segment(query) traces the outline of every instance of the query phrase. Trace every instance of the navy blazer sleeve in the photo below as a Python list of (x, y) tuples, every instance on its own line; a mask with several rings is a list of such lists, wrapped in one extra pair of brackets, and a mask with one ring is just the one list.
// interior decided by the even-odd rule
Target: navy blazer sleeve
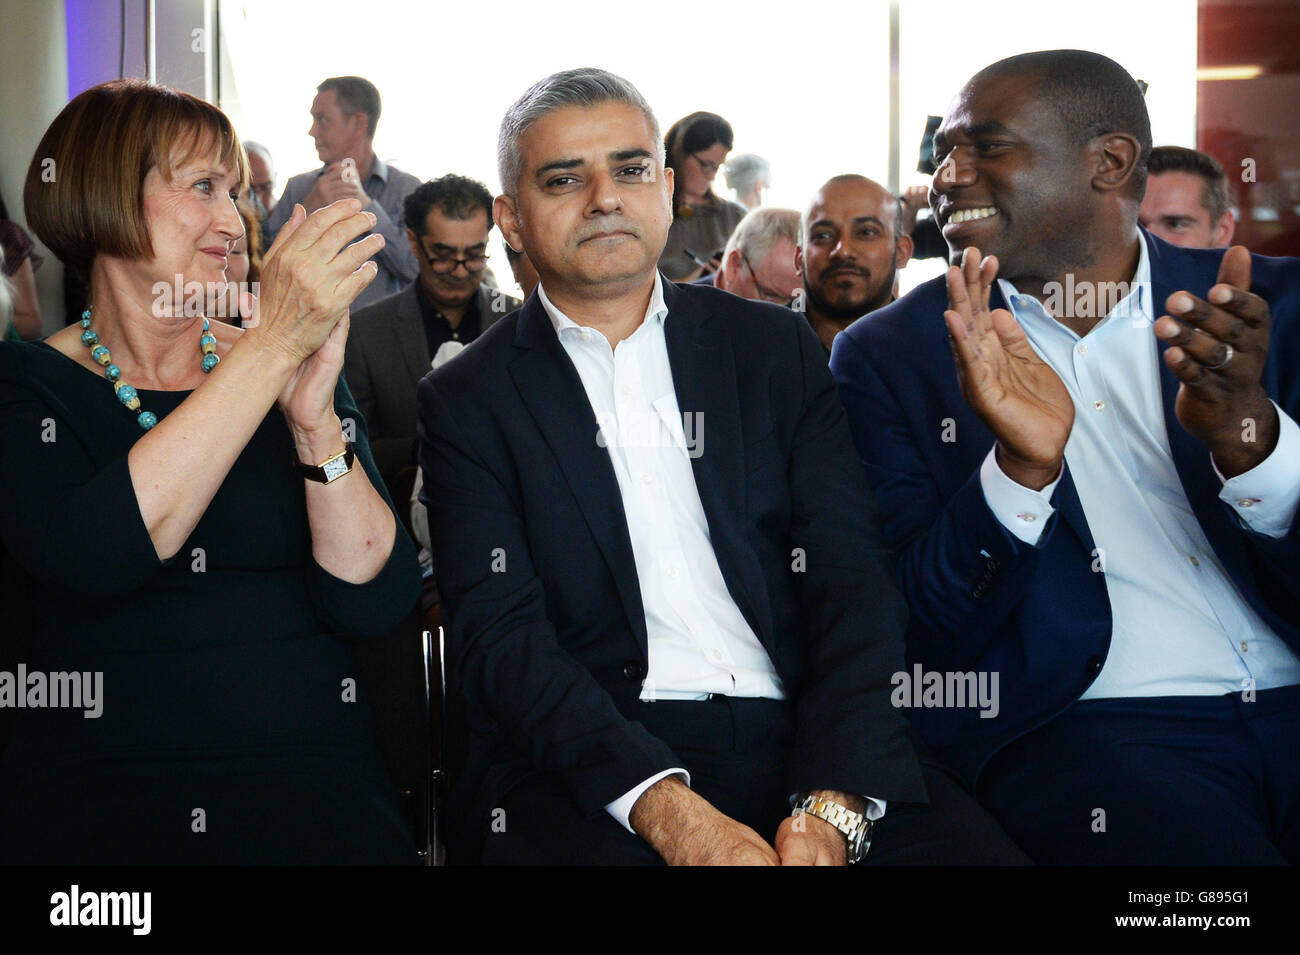
[[(986, 502), (977, 465), (957, 491), (945, 500), (902, 404), (873, 366), (873, 361), (853, 337), (843, 333), (835, 339), (830, 362), (857, 446), (883, 513), (886, 537), (897, 556), (899, 581), (913, 617), (908, 646), (920, 656), (943, 659), (961, 668), (974, 666), (1014, 612), (1031, 585), (1040, 552), (1056, 531), (1058, 516), (1054, 514), (1035, 547), (1025, 544), (1003, 527)], [(935, 415), (934, 425), (937, 445), (944, 418)]]
[(473, 436), (493, 434), (495, 427), (484, 410), (440, 391), (435, 376), (427, 376), (418, 384), (420, 455), (425, 481), (420, 495), (428, 510), (445, 629), (448, 677), (469, 703), (487, 713), (500, 728), (520, 742), (537, 769), (557, 775), (584, 814), (597, 818), (605, 806), (654, 774), (683, 765), (666, 744), (620, 714), (608, 692), (560, 644), (547, 614), (543, 587), (531, 560), (527, 529), (508, 460), (500, 452), (495, 459), (477, 449)]

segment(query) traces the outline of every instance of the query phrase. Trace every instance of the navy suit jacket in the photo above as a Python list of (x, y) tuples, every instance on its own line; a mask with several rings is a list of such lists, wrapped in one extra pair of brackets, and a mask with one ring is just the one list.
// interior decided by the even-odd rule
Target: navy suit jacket
[[(471, 731), (466, 766), (449, 810), (475, 830), (503, 794), (536, 773), (551, 774), (590, 818), (644, 779), (684, 762), (632, 718), (647, 671), (647, 629), (627, 523), (609, 452), (597, 442), (597, 420), (577, 372), (536, 295), (521, 310), (498, 321), (454, 360), (423, 378), (417, 390), (424, 488), (443, 604), (449, 678), (465, 698)], [(771, 658), (794, 708), (796, 732), (788, 769), (790, 792), (826, 788), (903, 801), (927, 798), (906, 721), (889, 702), (890, 676), (901, 667), (906, 614), (876, 513), (821, 346), (801, 315), (701, 286), (676, 286), (664, 280), (666, 342), (679, 409), (703, 416), (702, 453), (691, 461), (712, 543), (729, 592)]]
[[(831, 364), (870, 483), (876, 493), (911, 614), (906, 646), (909, 666), (920, 663), (926, 671), (998, 672), (1001, 710), (996, 718), (981, 718), (975, 708), (915, 708), (909, 714), (926, 739), (974, 786), (981, 768), (1005, 744), (1055, 716), (1084, 693), (1101, 669), (1109, 649), (1112, 623), (1104, 573), (1094, 573), (1095, 547), (1068, 465), (1053, 497), (1055, 512), (1036, 547), (1023, 543), (1000, 524), (984, 500), (978, 471), (996, 438), (961, 397), (943, 316), (948, 296), (941, 276), (885, 308), (859, 319), (835, 339)], [(1294, 525), (1282, 540), (1273, 540), (1243, 529), (1232, 510), (1218, 498), (1221, 486), (1206, 448), (1177, 422), (1173, 406), (1180, 383), (1161, 359), (1159, 368), (1171, 454), (1188, 500), (1212, 547), (1246, 600), (1287, 644), (1300, 651), (1300, 538)], [(1263, 383), (1270, 397), (1293, 418), (1300, 418), (1300, 259), (1252, 256), (1252, 291), (1270, 302), (1273, 334)], [(1203, 298), (1215, 281), (1223, 251), (1177, 248), (1147, 234), (1157, 318), (1171, 293), (1183, 289)], [(995, 286), (990, 307), (1007, 307)]]

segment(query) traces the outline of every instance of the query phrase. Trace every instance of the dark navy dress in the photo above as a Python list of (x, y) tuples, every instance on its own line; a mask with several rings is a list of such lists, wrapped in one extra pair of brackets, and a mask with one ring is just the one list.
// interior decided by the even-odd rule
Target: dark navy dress
[[(143, 432), (103, 379), (45, 344), (2, 343), (0, 347), (0, 532), (10, 552), (32, 577), (36, 633), (28, 671), (102, 673), (102, 715), (86, 719), (83, 709), (23, 709), (0, 767), (0, 863), (307, 863), (396, 864), (416, 862), (415, 846), (374, 740), (368, 702), (346, 640), (390, 632), (418, 598), (419, 568), (414, 548), (400, 524), (390, 560), (374, 580), (358, 586), (331, 576), (312, 558), (302, 477), (293, 466), (293, 443), (280, 410), (271, 408), (182, 550), (160, 563), (142, 520), (127, 465), (127, 452)], [(342, 380), (335, 399), (339, 419), (356, 421), (356, 458), (383, 494), (361, 419)], [(142, 405), (163, 420), (190, 392), (140, 391)]]

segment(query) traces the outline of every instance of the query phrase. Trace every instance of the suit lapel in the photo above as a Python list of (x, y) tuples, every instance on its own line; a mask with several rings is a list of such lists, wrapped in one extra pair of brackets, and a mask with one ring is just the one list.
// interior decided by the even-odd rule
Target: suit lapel
[(756, 612), (755, 589), (750, 583), (754, 567), (733, 544), (748, 540), (744, 449), (735, 357), (724, 332), (712, 317), (669, 281), (663, 280), (664, 298), (669, 310), (665, 326), (667, 349), (679, 411), (693, 422), (700, 453), (691, 459), (695, 482), (710, 531), (713, 550), (732, 597), (760, 641), (770, 650), (770, 614)]
[(394, 346), (400, 353), (399, 362), (406, 368), (411, 380), (417, 382), (430, 371), (432, 357), (428, 353), (428, 342), (424, 329), (423, 319), (417, 296), (418, 277), (402, 294), (398, 302), (397, 320), (394, 324)]
[(520, 314), (514, 342), (518, 351), (507, 367), (526, 408), (551, 449), (611, 572), (644, 661), (648, 664), (645, 617), (621, 495), (608, 450), (597, 443), (598, 424), (581, 379), (561, 344), (538, 297), (532, 297)]
[[(1181, 383), (1165, 362), (1164, 356), (1170, 345), (1158, 339), (1158, 365), (1167, 438), (1172, 459), (1189, 503), (1212, 547), (1240, 585), (1253, 592), (1254, 587), (1234, 571), (1249, 564), (1250, 558), (1245, 540), (1218, 498), (1222, 486), (1213, 469), (1208, 449), (1183, 427), (1176, 415), (1176, 401)], [(1166, 314), (1165, 301), (1174, 291), (1184, 290), (1204, 299), (1216, 276), (1195, 268), (1194, 263), (1178, 255), (1176, 250), (1146, 234), (1152, 271), (1152, 311), (1156, 318)]]
[[(1064, 475), (1053, 494), (1052, 505), (1062, 518), (1071, 528), (1083, 544), (1085, 549), (1090, 553), (1095, 549), (1095, 541), (1091, 533), (1071, 472), (1066, 467)], [(989, 309), (1004, 308), (1009, 310), (1009, 306), (1002, 294), (1000, 287), (995, 283), (991, 291)]]

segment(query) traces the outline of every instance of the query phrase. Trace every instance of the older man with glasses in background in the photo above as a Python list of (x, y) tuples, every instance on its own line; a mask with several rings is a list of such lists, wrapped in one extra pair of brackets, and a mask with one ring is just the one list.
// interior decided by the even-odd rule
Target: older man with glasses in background
[(483, 184), (460, 175), (447, 175), (419, 186), (404, 202), (405, 236), (418, 265), (418, 277), (403, 290), (355, 313), (347, 346), (345, 376), (370, 430), (376, 462), (391, 490), (400, 471), (416, 463), (416, 386), (443, 345), (448, 342), (467, 344), (498, 319), (523, 303), (483, 284), (487, 260), (487, 243), (492, 224), (492, 196)]
[(708, 284), (748, 299), (789, 305), (801, 288), (801, 279), (795, 263), (795, 255), (800, 236), (800, 214), (792, 209), (762, 208), (749, 212), (727, 242), (720, 269), (716, 272), (697, 280), (697, 284)]

